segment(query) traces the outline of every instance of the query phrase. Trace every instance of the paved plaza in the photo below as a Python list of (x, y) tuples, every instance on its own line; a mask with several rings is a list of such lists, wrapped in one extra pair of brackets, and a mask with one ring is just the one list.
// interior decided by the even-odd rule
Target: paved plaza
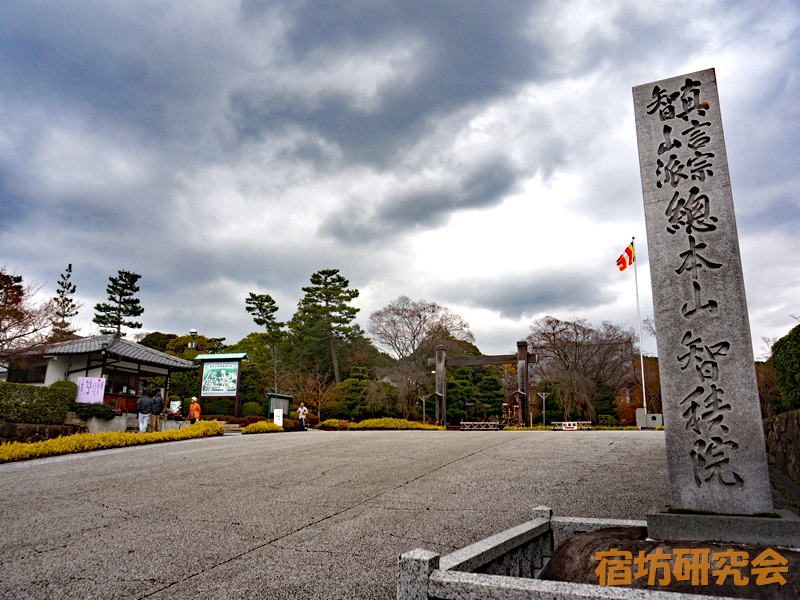
[(444, 554), (529, 519), (535, 505), (549, 505), (557, 516), (643, 518), (652, 507), (666, 502), (668, 492), (663, 431), (531, 432), (443, 432), (439, 431), (341, 432), (310, 431), (271, 435), (231, 436), (114, 450), (0, 465), (0, 598), (29, 599), (75, 598), (222, 599), (283, 599), (394, 598), (397, 555), (418, 547)]

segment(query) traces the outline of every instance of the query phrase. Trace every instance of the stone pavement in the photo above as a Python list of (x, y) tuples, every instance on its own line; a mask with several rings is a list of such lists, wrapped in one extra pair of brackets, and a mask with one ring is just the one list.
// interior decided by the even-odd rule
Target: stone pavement
[(613, 431), (583, 432), (436, 432), (432, 431), (352, 432), (309, 431), (272, 435), (230, 436), (74, 455), (0, 466), (0, 598), (29, 599), (71, 598), (234, 599), (247, 598), (282, 599), (394, 598), (397, 556), (416, 547), (446, 553), (528, 520), (534, 507), (543, 504), (553, 508), (555, 515), (642, 519), (649, 510), (666, 502), (668, 493), (663, 432)]

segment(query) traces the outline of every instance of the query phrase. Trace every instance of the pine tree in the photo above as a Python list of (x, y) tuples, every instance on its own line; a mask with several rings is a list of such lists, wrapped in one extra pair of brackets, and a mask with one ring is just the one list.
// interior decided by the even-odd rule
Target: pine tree
[(71, 319), (77, 315), (82, 304), (78, 304), (70, 297), (76, 292), (76, 287), (70, 280), (72, 273), (72, 267), (70, 263), (58, 282), (57, 296), (53, 299), (56, 305), (56, 310), (52, 326), (51, 341), (63, 341), (68, 339), (76, 330), (71, 328)]
[(335, 339), (347, 335), (351, 329), (350, 324), (360, 309), (347, 305), (350, 301), (359, 296), (358, 289), (348, 289), (349, 281), (340, 275), (338, 269), (320, 270), (311, 276), (311, 286), (302, 288), (305, 294), (298, 306), (298, 311), (291, 321), (294, 327), (310, 330), (322, 335), (328, 340), (336, 384), (341, 383)]
[(285, 323), (276, 321), (274, 315), (278, 308), (274, 300), (270, 295), (264, 294), (258, 295), (250, 293), (246, 301), (246, 311), (252, 315), (255, 323), (265, 327), (271, 346), (271, 352), (274, 368), (274, 392), (277, 393), (278, 389), (278, 367), (276, 343), (280, 336), (281, 329), (284, 327)]
[(94, 308), (96, 312), (93, 322), (101, 326), (101, 334), (115, 333), (122, 336), (126, 334), (120, 330), (122, 326), (137, 329), (142, 327), (141, 323), (125, 319), (139, 316), (144, 312), (144, 308), (140, 306), (140, 301), (133, 295), (140, 290), (136, 284), (142, 276), (124, 270), (120, 270), (117, 277), (109, 277), (110, 283), (107, 287), (109, 303), (96, 304)]

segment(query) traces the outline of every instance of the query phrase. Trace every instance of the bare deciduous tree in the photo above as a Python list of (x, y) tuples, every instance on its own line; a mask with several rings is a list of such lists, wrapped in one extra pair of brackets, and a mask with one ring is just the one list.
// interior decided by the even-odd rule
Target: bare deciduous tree
[(317, 410), (317, 417), (321, 419), (321, 410), (324, 404), (331, 399), (331, 390), (335, 384), (329, 378), (328, 374), (321, 371), (318, 366), (306, 371), (297, 371), (290, 379), (289, 384), (289, 388), (297, 403), (304, 402)]
[(379, 377), (395, 386), (397, 393), (398, 410), (406, 419), (411, 414), (420, 396), (427, 395), (431, 392), (431, 378), (428, 370), (418, 361), (405, 359), (390, 367), (378, 370)]
[(549, 316), (536, 320), (531, 327), (532, 332), (527, 339), (530, 347), (538, 353), (540, 359), (533, 367), (534, 374), (540, 379), (548, 380), (556, 384), (556, 397), (564, 411), (565, 418), (579, 410), (584, 410), (590, 420), (596, 419), (596, 405), (599, 394), (598, 386), (602, 383), (615, 398), (627, 386), (635, 382), (632, 357), (634, 348), (635, 335), (633, 330), (626, 330), (607, 321), (602, 322), (599, 327), (594, 327), (585, 320), (564, 321)]
[(458, 340), (474, 342), (474, 337), (465, 319), (447, 308), (432, 302), (420, 301), (412, 301), (404, 294), (387, 306), (370, 314), (368, 329), (374, 340), (395, 355), (399, 360), (412, 355), (424, 345), (433, 347), (443, 335), (449, 335)]
[(0, 353), (24, 353), (46, 341), (56, 315), (57, 305), (52, 299), (37, 301), (36, 296), (41, 288), (31, 285), (24, 286), (22, 276), (7, 274), (4, 268), (0, 268)]

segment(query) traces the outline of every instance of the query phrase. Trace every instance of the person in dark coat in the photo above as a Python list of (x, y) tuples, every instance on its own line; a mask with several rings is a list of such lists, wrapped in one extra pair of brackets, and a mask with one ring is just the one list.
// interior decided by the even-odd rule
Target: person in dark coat
[(164, 408), (164, 400), (159, 390), (153, 399), (150, 413), (156, 417), (153, 423), (152, 431), (157, 433), (158, 429), (158, 417), (162, 412)]
[(153, 404), (153, 400), (147, 391), (144, 391), (137, 404), (137, 408), (139, 425), (139, 433), (146, 433)]

